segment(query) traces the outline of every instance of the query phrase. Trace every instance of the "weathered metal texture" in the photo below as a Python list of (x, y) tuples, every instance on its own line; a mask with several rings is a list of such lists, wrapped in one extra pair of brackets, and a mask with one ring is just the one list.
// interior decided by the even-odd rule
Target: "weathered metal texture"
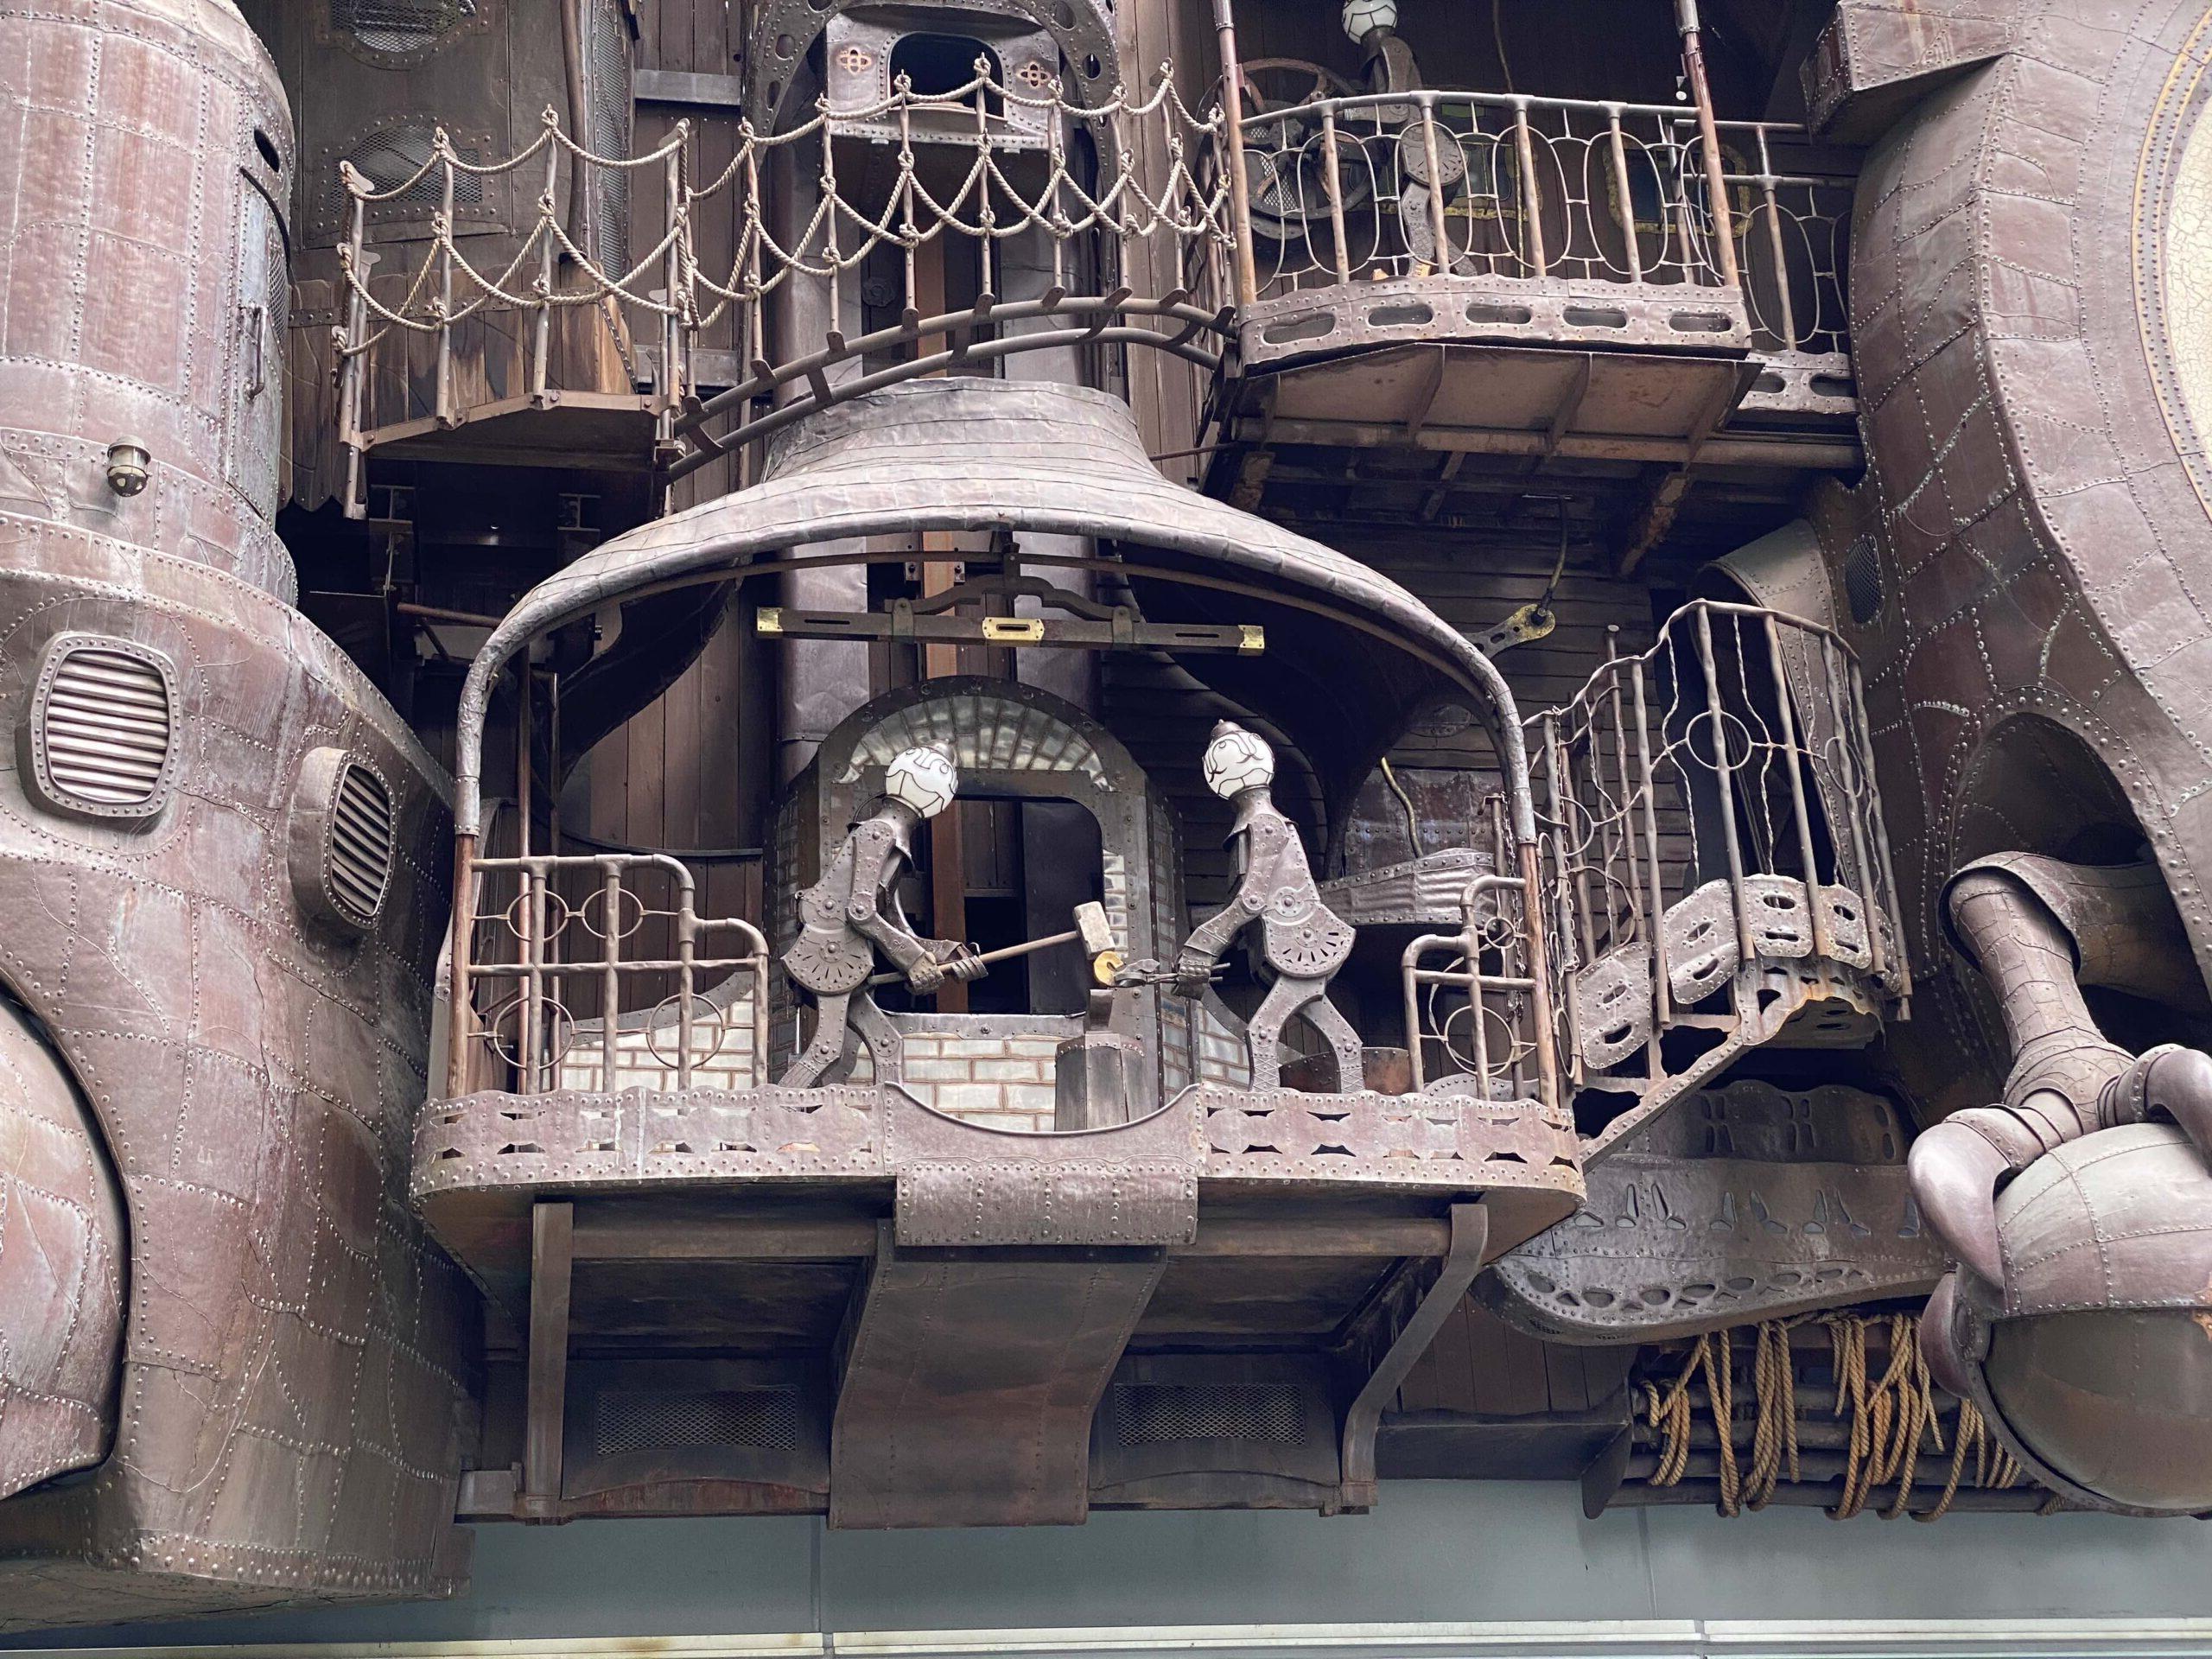
[(0, 1001), (0, 1499), (65, 1471), (91, 1466), (105, 1457), (115, 1427), (113, 1401), (121, 1355), (126, 1225), (114, 1175), (101, 1148), (100, 1133), (79, 1090), (41, 1035), (16, 1005)]
[[(0, 272), (0, 509), (217, 568), (288, 601), (296, 591), (290, 558), (267, 521), (278, 502), (285, 300), (283, 210), (290, 194), (292, 129), (271, 63), (229, 0), (8, 0), (0, 5), (0, 204), (13, 227)], [(124, 497), (105, 480), (111, 444), (136, 442), (150, 456), (143, 489)]]
[[(424, 1087), (431, 972), (444, 925), (445, 779), (354, 665), (289, 608), (291, 565), (265, 519), (276, 504), (288, 125), (270, 63), (232, 8), (216, 0), (0, 5), (0, 217), (16, 226), (0, 274), (0, 721), (10, 734), (0, 763), (0, 978), (80, 1090), (124, 1210), (130, 1251), (121, 1363), (96, 1381), (113, 1394), (109, 1455), (88, 1478), (0, 1502), (0, 1630), (152, 1611), (448, 1592), (464, 1558), (450, 1522), (470, 1337), (465, 1284), (428, 1243), (405, 1206), (408, 1128)], [(321, 868), (295, 869), (293, 822), (327, 804), (302, 781), (313, 755), (344, 749), (389, 790), (391, 867), (367, 926), (342, 935), (318, 920)], [(0, 1347), (22, 1356), (74, 1317), (93, 1335), (108, 1289), (80, 1278), (34, 1308), (12, 1287), (0, 1317)], [(150, 454), (144, 490), (118, 494), (107, 481), (109, 444), (126, 437)]]
[[(173, 1610), (290, 1599), (444, 1592), (460, 1562), (449, 1522), (469, 1338), (465, 1287), (409, 1215), (404, 1181), (410, 1124), (424, 1088), (431, 974), (447, 906), (439, 849), (448, 827), (441, 773), (338, 648), (268, 595), (192, 562), (0, 512), (0, 716), (19, 731), (44, 644), (59, 632), (112, 636), (158, 652), (176, 671), (178, 787), (149, 820), (123, 826), (41, 811), (11, 765), (0, 778), (0, 978), (50, 1037), (95, 1114), (130, 1221), (130, 1301), (111, 1456), (89, 1483), (26, 1493), (0, 1505), (0, 1629), (106, 1618), (133, 1599)], [(303, 761), (334, 744), (360, 756), (392, 784), (396, 858), (380, 918), (361, 937), (342, 938), (310, 918), (310, 895), (294, 886), (288, 830)]]
[(1592, 1196), (1576, 1217), (1503, 1256), (1479, 1287), (1486, 1303), (1518, 1328), (1548, 1340), (1587, 1344), (1666, 1341), (1720, 1327), (1928, 1291), (1944, 1269), (1942, 1246), (1921, 1220), (1904, 1167), (1904, 1135), (1893, 1109), (1879, 1097), (1836, 1084), (1789, 1093), (1763, 1082), (1743, 1081), (1694, 1095), (1593, 1165), (1586, 1177)]
[[(746, 114), (754, 127), (764, 133), (777, 130), (787, 108), (796, 116), (811, 111), (807, 99), (818, 83), (807, 69), (808, 54), (830, 20), (860, 6), (862, 0), (768, 0), (757, 10), (746, 54)], [(1063, 79), (1071, 100), (1090, 105), (1108, 99), (1122, 82), (1112, 16), (1098, 0), (963, 0), (960, 5), (943, 7), (944, 20), (932, 32), (944, 33), (959, 26), (962, 11), (982, 11), (1002, 19), (1020, 20), (1050, 35), (1058, 47), (1062, 63), (1050, 67)], [(926, 4), (906, 9), (910, 16), (938, 10)], [(801, 89), (802, 103), (788, 102), (795, 88)]]
[(848, 1529), (960, 1525), (1078, 1524), (1088, 1516), (1090, 1425), (1100, 1398), (1166, 1267), (1158, 1248), (987, 1253), (912, 1250), (884, 1237), (866, 1287), (832, 1428), (830, 1525)]
[[(1126, 405), (1105, 392), (1039, 383), (944, 378), (891, 387), (817, 414), (779, 442), (761, 484), (620, 536), (542, 582), (511, 612), (474, 663), (461, 707), (457, 768), (461, 830), (479, 826), (481, 735), (491, 687), (507, 660), (529, 639), (652, 582), (740, 569), (813, 542), (925, 530), (995, 529), (1073, 535), (1122, 543), (1131, 573), (1164, 581), (1185, 574), (1254, 586), (1233, 601), (1243, 620), (1262, 619), (1273, 652), (1280, 637), (1294, 653), (1302, 637), (1331, 664), (1345, 700), (1407, 710), (1433, 696), (1438, 677), (1459, 685), (1493, 733), (1510, 798), (1510, 827), (1520, 844), (1535, 841), (1534, 816), (1524, 789), (1526, 753), (1513, 700), (1494, 664), (1406, 589), (1343, 554), (1166, 481), (1148, 459)], [(1364, 734), (1277, 674), (1268, 714), (1338, 770), (1363, 779), (1375, 760)], [(1208, 659), (1208, 673), (1228, 673), (1234, 658)], [(1311, 603), (1336, 613), (1321, 619), (1296, 607)], [(1280, 608), (1264, 596), (1270, 588), (1294, 603)], [(1375, 730), (1397, 729), (1378, 713)]]
[(1930, 1305), (1936, 1338), (1968, 1394), (2012, 1451), (2045, 1484), (2083, 1506), (2138, 1514), (2200, 1513), (2212, 1509), (2212, 1363), (2207, 1360), (2206, 1325), (2212, 1310), (2212, 1173), (2190, 1135), (2165, 1123), (2132, 1123), (2093, 1133), (2038, 1157), (1998, 1196), (1997, 1216), (2004, 1270), (2001, 1287), (1961, 1269), (1953, 1294)]
[(1239, 315), (1239, 344), (1246, 363), (1255, 368), (1360, 347), (1394, 346), (1414, 341), (1658, 348), (1715, 357), (1749, 350), (1750, 331), (1742, 296), (1736, 290), (1675, 286), (1643, 290), (1609, 282), (1560, 280), (1536, 285), (1525, 276), (1416, 276), (1291, 291), (1246, 308)]
[[(2034, 732), (2075, 741), (2088, 768), (2109, 773), (2123, 834), (2147, 838), (2202, 968), (2212, 954), (2205, 877), (2212, 855), (2212, 636), (2200, 598), (2212, 553), (2211, 480), (2201, 476), (2205, 414), (2200, 199), (2212, 175), (2212, 131), (2200, 121), (2212, 25), (2198, 5), (2158, 3), (2112, 6), (2091, 20), (2068, 3), (2019, 5), (2016, 50), (1934, 93), (1870, 159), (1862, 180), (1853, 258), (1853, 343), (1872, 470), (1861, 502), (1878, 607), (1850, 629), (1863, 658), (1911, 945), (1917, 961), (1939, 959), (1942, 886), (1968, 856), (2004, 848), (2072, 855), (2065, 838), (2103, 824), (2089, 779), (2052, 782), (2056, 747)], [(1992, 1098), (1999, 1058), (1954, 986), (1937, 986), (1897, 1045), (1919, 1109), (1931, 1116)], [(2008, 782), (1998, 764), (2017, 736), (2024, 746)]]
[(1846, 143), (1874, 139), (1909, 102), (2015, 46), (2022, 15), (2031, 8), (2018, 0), (1842, 0), (1799, 70), (1811, 129), (1824, 137)]
[(1320, 883), (1319, 891), (1329, 907), (1357, 928), (1408, 925), (1437, 928), (1459, 925), (1464, 919), (1463, 899), (1472, 879), (1495, 874), (1493, 855), (1477, 848), (1441, 849), (1406, 862), (1358, 871)]

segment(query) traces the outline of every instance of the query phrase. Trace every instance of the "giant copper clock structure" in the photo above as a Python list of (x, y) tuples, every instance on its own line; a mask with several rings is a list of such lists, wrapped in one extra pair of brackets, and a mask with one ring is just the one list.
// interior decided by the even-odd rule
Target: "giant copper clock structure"
[(817, 1513), (836, 1528), (1078, 1524), (1095, 1509), (1371, 1509), (1395, 1476), (1579, 1480), (1586, 1505), (2212, 1511), (2212, 12), (2197, 0), (2085, 9), (2050, 0), (1501, 0), (1493, 30), (1453, 29), (1433, 3), (905, 0), (0, 0), (0, 1630), (188, 1611), (452, 1593), (477, 1523)]

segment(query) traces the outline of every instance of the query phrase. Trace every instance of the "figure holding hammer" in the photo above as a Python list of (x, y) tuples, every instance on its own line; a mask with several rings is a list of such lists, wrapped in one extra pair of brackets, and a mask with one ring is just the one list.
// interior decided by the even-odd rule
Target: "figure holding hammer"
[(902, 1040), (868, 989), (879, 950), (918, 994), (931, 994), (949, 977), (972, 981), (988, 972), (988, 966), (958, 942), (922, 938), (906, 919), (897, 891), (898, 880), (913, 864), (913, 831), (953, 803), (959, 780), (950, 750), (938, 745), (903, 751), (887, 767), (883, 795), (841, 844), (817, 881), (799, 898), (801, 935), (782, 959), (791, 981), (816, 996), (817, 1020), (811, 1042), (781, 1080), (785, 1087), (813, 1087), (841, 1059), (851, 1055), (854, 1039), (868, 1043), (879, 1083), (899, 1079)]

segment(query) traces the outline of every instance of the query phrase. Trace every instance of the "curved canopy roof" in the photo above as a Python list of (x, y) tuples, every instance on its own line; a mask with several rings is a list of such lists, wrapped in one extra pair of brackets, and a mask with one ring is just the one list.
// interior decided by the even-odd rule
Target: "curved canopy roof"
[(788, 551), (827, 541), (938, 529), (1064, 534), (1119, 544), (1116, 565), (1148, 596), (1173, 582), (1214, 613), (1226, 609), (1268, 626), (1265, 664), (1243, 664), (1235, 691), (1297, 741), (1325, 778), (1355, 785), (1412, 713), (1446, 684), (1471, 696), (1488, 724), (1505, 779), (1516, 835), (1525, 843), (1535, 836), (1518, 710), (1494, 664), (1399, 584), (1330, 548), (1166, 480), (1147, 458), (1126, 405), (1110, 394), (1050, 384), (935, 378), (899, 385), (824, 410), (783, 435), (759, 485), (636, 529), (600, 547), (531, 589), (498, 626), (471, 666), (459, 709), (457, 829), (480, 830), (481, 747), (490, 690), (505, 664), (533, 638), (644, 590), (769, 567)]

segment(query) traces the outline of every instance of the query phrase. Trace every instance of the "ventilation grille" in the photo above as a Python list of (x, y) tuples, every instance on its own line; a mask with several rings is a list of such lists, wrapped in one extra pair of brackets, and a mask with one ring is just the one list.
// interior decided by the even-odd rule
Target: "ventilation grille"
[[(442, 201), (444, 169), (435, 166), (415, 177), (435, 154), (435, 124), (428, 118), (410, 118), (371, 131), (354, 143), (344, 156), (378, 194), (393, 188), (411, 178), (415, 181), (391, 199), (371, 204), (369, 216), (378, 220), (425, 219), (439, 209)], [(337, 164), (332, 164), (319, 221), (328, 234), (342, 234), (349, 221), (352, 199)], [(454, 169), (454, 196), (456, 218), (483, 218), (486, 203), (485, 175)], [(481, 144), (462, 142), (449, 133), (455, 155), (463, 162), (476, 166), (485, 160)]]
[(1285, 1445), (1302, 1443), (1306, 1437), (1305, 1398), (1300, 1389), (1285, 1385), (1214, 1385), (1178, 1386), (1132, 1383), (1115, 1389), (1117, 1436), (1122, 1445), (1144, 1445), (1198, 1440), (1231, 1440)]
[(1885, 601), (1878, 552), (1872, 537), (1861, 537), (1852, 548), (1844, 564), (1843, 579), (1848, 607), (1854, 620), (1863, 626), (1872, 623), (1880, 615)]
[(38, 717), (43, 781), (60, 802), (107, 815), (132, 816), (149, 812), (156, 804), (168, 767), (174, 735), (169, 683), (160, 664), (148, 658), (110, 645), (89, 645), (65, 648), (48, 679)]
[(391, 798), (384, 783), (365, 766), (349, 761), (344, 767), (332, 803), (327, 870), (331, 899), (346, 918), (364, 927), (373, 923), (382, 906), (391, 873), (395, 840)]
[(419, 57), (433, 50), (445, 32), (476, 16), (480, 0), (330, 0), (331, 27), (368, 51), (396, 57)]
[(607, 1389), (597, 1395), (594, 1440), (596, 1456), (604, 1457), (632, 1452), (732, 1446), (780, 1451), (796, 1450), (803, 1444), (804, 1427), (798, 1390), (786, 1386), (711, 1391)]
[[(631, 152), (632, 99), (627, 27), (618, 0), (593, 0), (585, 45), (587, 97), (583, 122), (588, 146), (602, 157), (625, 157)], [(589, 170), (589, 251), (603, 270), (617, 275), (627, 270), (631, 174), (627, 168), (607, 167)]]

